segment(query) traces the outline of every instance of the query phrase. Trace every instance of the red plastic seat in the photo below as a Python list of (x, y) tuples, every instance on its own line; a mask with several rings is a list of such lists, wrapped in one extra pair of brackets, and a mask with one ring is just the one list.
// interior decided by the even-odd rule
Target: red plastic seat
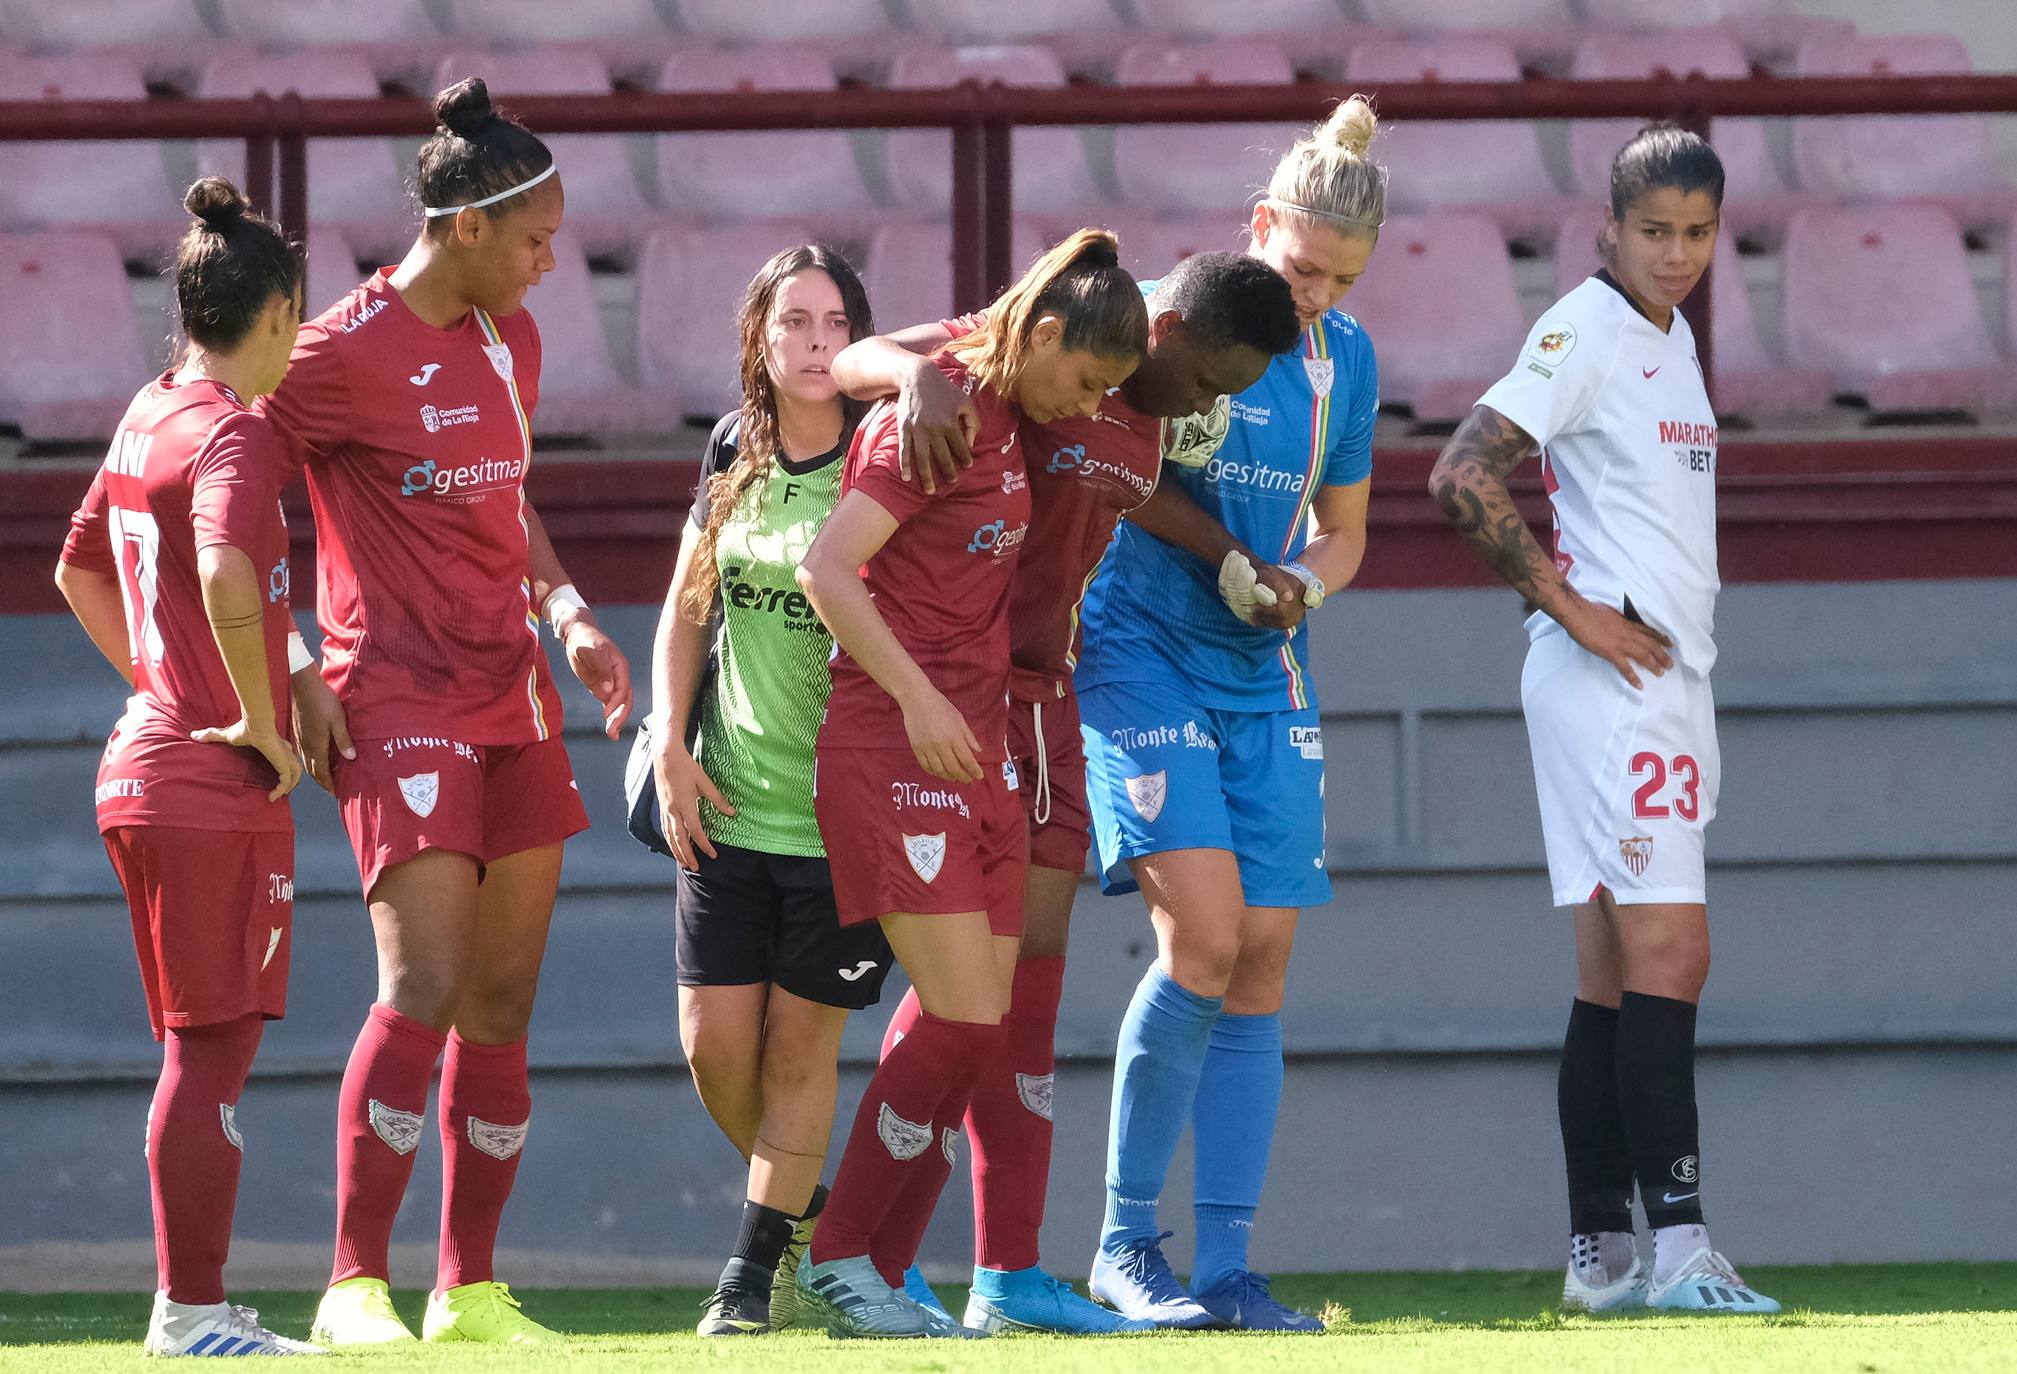
[(1863, 395), (1874, 410), (1995, 409), (2017, 403), (2017, 373), (1992, 341), (1981, 317), (1959, 227), (1948, 213), (1934, 206), (1891, 204), (1878, 207), (1809, 210), (1797, 216), (1788, 228), (1783, 276), (1788, 353), (1799, 364), (1829, 370), (1839, 390)]
[(1137, 20), (1142, 28), (1167, 36), (1206, 37), (1215, 35), (1286, 34), (1294, 32), (1316, 38), (1328, 30), (1342, 29), (1352, 17), (1338, 0), (1243, 0), (1229, 5), (1222, 0), (1130, 0)]
[(817, 239), (806, 224), (781, 220), (709, 228), (659, 230), (648, 239), (641, 255), (638, 276), (638, 358), (642, 385), (682, 398), (688, 415), (713, 418), (741, 404), (737, 318), (749, 283), (762, 264), (781, 249)]
[(542, 363), (535, 429), (542, 435), (583, 435), (601, 437), (670, 431), (678, 426), (684, 415), (676, 392), (662, 383), (641, 387), (626, 382), (613, 360), (583, 249), (563, 237), (554, 243), (556, 266), (527, 295), (526, 304), (541, 331)]
[[(1113, 149), (1116, 183), (1122, 202), (1137, 209), (1182, 212), (1216, 210), (1235, 215), (1254, 191), (1264, 187), (1276, 164), (1302, 131), (1295, 124), (1136, 125), (1115, 128)], [(1291, 84), (1296, 76), (1286, 53), (1274, 43), (1250, 40), (1228, 40), (1200, 44), (1142, 43), (1123, 50), (1115, 68), (1115, 85)]]
[[(880, 330), (945, 319), (954, 312), (951, 228), (941, 223), (897, 222), (878, 229), (870, 239), (861, 272)], [(1054, 224), (1047, 225), (1027, 217), (1017, 217), (1013, 228), (1011, 272), (1017, 275), (1068, 230)]]
[(367, 272), (360, 270), (356, 254), (340, 231), (329, 227), (312, 227), (308, 233), (306, 271), (304, 319), (313, 319), (345, 296), (364, 279)]
[(150, 371), (140, 343), (132, 294), (117, 244), (109, 236), (67, 230), (0, 236), (0, 317), (9, 323), (0, 333), (0, 419), (18, 426), (30, 441), (108, 441), (125, 408)]
[(284, 0), (215, 0), (224, 31), (234, 37), (280, 47), (311, 46), (350, 47), (438, 41), (442, 32), (431, 17), (425, 0)]
[[(170, 184), (158, 141), (129, 142), (69, 141), (0, 143), (0, 229), (63, 225), (111, 234), (128, 255), (155, 251), (176, 239), (187, 225), (178, 190)], [(0, 100), (67, 99), (128, 100), (135, 102), (134, 126), (145, 128), (147, 91), (137, 64), (99, 53), (34, 59), (0, 52)], [(234, 179), (242, 180), (242, 162)]]
[[(968, 81), (1022, 87), (1062, 87), (1067, 77), (1057, 54), (1046, 48), (1027, 45), (952, 49), (915, 48), (902, 52), (891, 62), (886, 85), (896, 89), (950, 88)], [(1017, 210), (1045, 212), (1094, 203), (1105, 198), (1094, 180), (1081, 131), (1069, 128), (1029, 128), (1013, 132), (1013, 195)], [(942, 211), (949, 205), (951, 182), (951, 141), (948, 133), (926, 130), (894, 130), (884, 142), (886, 180), (896, 201), (907, 208)]]

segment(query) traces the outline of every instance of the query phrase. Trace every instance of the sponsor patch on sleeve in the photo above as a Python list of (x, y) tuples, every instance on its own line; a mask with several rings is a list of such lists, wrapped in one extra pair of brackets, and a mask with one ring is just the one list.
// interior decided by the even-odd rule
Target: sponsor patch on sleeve
[(1528, 359), (1547, 368), (1558, 367), (1573, 350), (1578, 339), (1572, 326), (1565, 322), (1548, 322), (1528, 352)]

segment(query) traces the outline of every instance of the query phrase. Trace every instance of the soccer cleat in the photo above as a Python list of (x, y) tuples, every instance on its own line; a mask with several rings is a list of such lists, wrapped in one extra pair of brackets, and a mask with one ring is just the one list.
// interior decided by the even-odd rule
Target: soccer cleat
[(744, 1261), (731, 1258), (716, 1289), (704, 1305), (704, 1313), (696, 1328), (700, 1336), (727, 1336), (765, 1333), (772, 1328), (767, 1294), (771, 1287), (769, 1281), (753, 1285), (742, 1282), (742, 1269), (747, 1267)]
[(311, 1339), (322, 1345), (333, 1347), (363, 1346), (412, 1341), (416, 1339), (393, 1307), (387, 1280), (368, 1276), (348, 1279), (332, 1285), (321, 1298), (311, 1330)]
[(503, 1282), (483, 1281), (453, 1287), (444, 1293), (430, 1295), (423, 1322), (423, 1338), (430, 1342), (466, 1341), (488, 1343), (535, 1345), (562, 1341), (560, 1334), (544, 1327), (522, 1313), (520, 1304)]
[[(1642, 1309), (1646, 1305), (1647, 1271), (1643, 1261), (1635, 1257), (1630, 1269), (1616, 1280), (1603, 1283), (1588, 1282), (1572, 1262), (1565, 1273), (1562, 1300), (1563, 1311), (1594, 1314), (1615, 1313)], [(1605, 1276), (1601, 1268), (1591, 1271), (1599, 1277)]]
[(966, 1327), (992, 1333), (1007, 1331), (1031, 1331), (1057, 1334), (1100, 1335), (1156, 1330), (1153, 1323), (1130, 1319), (1082, 1297), (1068, 1285), (1037, 1266), (1015, 1271), (1000, 1271), (977, 1266), (964, 1317)]
[(163, 1291), (156, 1293), (142, 1352), (151, 1356), (240, 1356), (317, 1355), (329, 1353), (317, 1345), (287, 1339), (259, 1325), (256, 1310), (227, 1303), (207, 1304), (184, 1304), (171, 1301)]
[(797, 1276), (800, 1265), (809, 1248), (818, 1220), (817, 1215), (800, 1220), (796, 1225), (775, 1269), (769, 1296), (769, 1326), (772, 1331), (782, 1330), (796, 1324), (802, 1317), (803, 1300), (797, 1284)]
[(904, 1272), (902, 1294), (930, 1313), (934, 1313), (948, 1321), (952, 1320), (950, 1313), (929, 1285), (918, 1266), (912, 1265)]
[(1176, 1278), (1161, 1250), (1160, 1240), (1174, 1233), (1165, 1233), (1159, 1238), (1127, 1241), (1111, 1252), (1103, 1245), (1096, 1253), (1089, 1282), (1091, 1296), (1127, 1318), (1166, 1328), (1199, 1329), (1218, 1326), (1218, 1318), (1199, 1304)]
[(1272, 1297), (1269, 1277), (1249, 1271), (1240, 1271), (1225, 1276), (1205, 1291), (1195, 1295), (1197, 1303), (1229, 1329), (1302, 1333), (1321, 1333), (1326, 1329), (1321, 1319), (1292, 1308)]
[(928, 1324), (921, 1307), (885, 1282), (868, 1256), (851, 1256), (815, 1265), (807, 1254), (798, 1269), (797, 1282), (807, 1315), (822, 1318), (831, 1337), (918, 1338), (926, 1336)]
[(1724, 1256), (1705, 1247), (1684, 1260), (1671, 1277), (1662, 1282), (1656, 1276), (1648, 1285), (1645, 1297), (1646, 1308), (1659, 1311), (1749, 1314), (1774, 1314), (1782, 1311), (1779, 1302), (1750, 1288)]

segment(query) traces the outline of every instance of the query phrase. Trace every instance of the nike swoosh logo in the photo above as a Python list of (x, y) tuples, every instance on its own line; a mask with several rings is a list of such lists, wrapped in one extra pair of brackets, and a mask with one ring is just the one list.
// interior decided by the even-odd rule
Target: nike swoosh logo
[(283, 935), (283, 928), (271, 928), (269, 942), (265, 955), (262, 961), (262, 971), (269, 966)]
[(875, 961), (863, 960), (852, 970), (838, 968), (837, 973), (842, 979), (852, 982), (860, 979), (877, 966)]
[(1649, 380), (1654, 377), (1661, 368), (1655, 367), (1651, 369), (1642, 369), (1642, 374), (1644, 378)]
[(1663, 1192), (1662, 1199), (1665, 1204), (1670, 1205), (1698, 1197), (1699, 1190), (1687, 1194), (1677, 1195)]
[(424, 386), (428, 384), (435, 372), (439, 370), (441, 365), (437, 363), (429, 363), (424, 365), (420, 373), (409, 377), (409, 381), (416, 386)]

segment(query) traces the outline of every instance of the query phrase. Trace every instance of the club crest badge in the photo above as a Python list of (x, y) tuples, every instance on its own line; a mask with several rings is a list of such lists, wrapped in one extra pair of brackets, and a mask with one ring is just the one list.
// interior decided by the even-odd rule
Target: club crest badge
[(949, 1165), (956, 1165), (956, 1144), (958, 1132), (950, 1126), (942, 1129), (940, 1144), (942, 1153)]
[(437, 770), (397, 779), (399, 790), (408, 808), (418, 817), (425, 818), (431, 814), (437, 804), (439, 793), (439, 775)]
[(494, 369), (503, 381), (509, 384), (513, 382), (513, 357), (507, 343), (484, 344), (484, 351)]
[(471, 1116), (467, 1124), (467, 1136), (472, 1146), (483, 1153), (501, 1161), (508, 1160), (523, 1148), (529, 1129), (529, 1120), (513, 1125), (490, 1123)]
[(903, 835), (905, 854), (912, 868), (924, 882), (929, 883), (935, 880), (941, 870), (945, 856), (946, 836), (944, 832), (928, 835)]
[(901, 1162), (907, 1162), (920, 1156), (933, 1142), (934, 1134), (931, 1123), (917, 1124), (909, 1121), (896, 1114), (886, 1102), (881, 1105), (877, 1120), (878, 1136), (892, 1157)]
[(1333, 385), (1335, 374), (1335, 360), (1327, 357), (1323, 358), (1305, 357), (1302, 362), (1316, 396), (1321, 399), (1329, 396)]
[(1143, 820), (1153, 823), (1159, 816), (1167, 799), (1168, 789), (1167, 770), (1158, 771), (1126, 779), (1126, 788), (1130, 801)]
[(1048, 1122), (1053, 1119), (1054, 1074), (1030, 1075), (1018, 1073), (1015, 1078), (1019, 1097), (1026, 1109)]
[(1650, 862), (1653, 851), (1653, 838), (1644, 836), (1623, 838), (1619, 842), (1621, 858), (1634, 877), (1642, 877)]
[(423, 1119), (420, 1114), (392, 1108), (373, 1098), (367, 1107), (371, 1127), (381, 1140), (398, 1155), (411, 1154), (417, 1147), (422, 1133)]
[(231, 1104), (220, 1104), (220, 1123), (222, 1131), (228, 1142), (242, 1153), (244, 1149), (243, 1137), (235, 1123), (235, 1106)]

